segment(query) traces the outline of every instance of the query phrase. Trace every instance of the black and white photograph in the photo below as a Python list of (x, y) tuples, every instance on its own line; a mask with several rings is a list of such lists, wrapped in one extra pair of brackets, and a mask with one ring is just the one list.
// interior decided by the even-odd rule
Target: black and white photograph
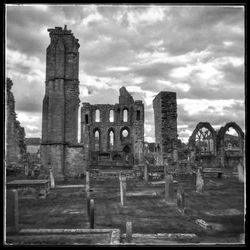
[(4, 166), (3, 233), (5, 246), (196, 246), (246, 246), (246, 162), (245, 158), (246, 110), (246, 6), (242, 4), (152, 4), (69, 4), (9, 4), (4, 4), (4, 87)]

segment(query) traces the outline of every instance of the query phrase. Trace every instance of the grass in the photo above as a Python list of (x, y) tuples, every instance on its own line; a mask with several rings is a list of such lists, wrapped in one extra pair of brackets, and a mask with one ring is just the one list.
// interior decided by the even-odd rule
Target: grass
[[(244, 209), (244, 185), (236, 179), (223, 179), (213, 178), (212, 182), (207, 177), (205, 180), (205, 189), (204, 194), (199, 194), (195, 192), (195, 178), (190, 176), (184, 178), (179, 177), (175, 178), (183, 187), (185, 192), (185, 204), (188, 212), (184, 215), (177, 211), (176, 207), (167, 205), (164, 200), (164, 185), (158, 186), (154, 186), (146, 183), (141, 180), (127, 180), (127, 192), (134, 192), (148, 190), (155, 191), (160, 195), (154, 196), (127, 197), (125, 207), (120, 206), (119, 187), (119, 183), (118, 179), (110, 179), (102, 180), (90, 179), (91, 197), (95, 202), (95, 228), (108, 228), (112, 229), (116, 228), (121, 229), (121, 233), (126, 233), (126, 221), (132, 221), (133, 229), (133, 233), (149, 234), (164, 233), (194, 233), (198, 235), (200, 242), (237, 242), (239, 238), (239, 234), (244, 232), (244, 215), (210, 216), (205, 214), (206, 211), (210, 211), (215, 209), (219, 210), (231, 208), (238, 209), (243, 215)], [(19, 212), (21, 228), (89, 228), (86, 203), (86, 196), (84, 188), (67, 188), (65, 189), (56, 189), (52, 190), (46, 199), (19, 200)], [(208, 222), (220, 224), (223, 230), (219, 230), (205, 231), (194, 222), (199, 218)], [(75, 182), (72, 180), (67, 182), (70, 184), (84, 184), (84, 179), (79, 179)], [(177, 189), (177, 185), (175, 185), (175, 194)]]

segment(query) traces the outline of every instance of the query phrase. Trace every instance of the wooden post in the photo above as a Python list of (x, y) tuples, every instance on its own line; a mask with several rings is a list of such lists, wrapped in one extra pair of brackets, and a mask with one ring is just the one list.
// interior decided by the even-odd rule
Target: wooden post
[(87, 212), (89, 218), (90, 216), (90, 193), (89, 180), (90, 176), (89, 175), (89, 171), (86, 171), (86, 187), (85, 185), (86, 193), (87, 208)]
[(173, 203), (174, 201), (174, 192), (173, 177), (172, 175), (165, 175), (165, 201), (168, 203)]
[(126, 202), (126, 177), (124, 176), (122, 176), (121, 171), (119, 175), (120, 185), (120, 191), (121, 205), (124, 206)]
[(90, 229), (94, 229), (94, 201), (92, 198), (90, 201)]
[(131, 243), (132, 241), (132, 222), (126, 222), (126, 241), (127, 243)]
[(144, 165), (144, 179), (147, 183), (148, 179), (148, 166), (146, 162)]

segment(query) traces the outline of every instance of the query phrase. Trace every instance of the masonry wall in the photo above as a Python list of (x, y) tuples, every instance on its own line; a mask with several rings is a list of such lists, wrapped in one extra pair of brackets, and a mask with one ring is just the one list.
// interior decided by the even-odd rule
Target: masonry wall
[(20, 126), (20, 122), (16, 119), (15, 106), (15, 101), (14, 96), (11, 90), (13, 83), (11, 79), (7, 78), (6, 83), (6, 117), (6, 132), (5, 136), (6, 142), (6, 165), (13, 164), (22, 164), (26, 151), (26, 146), (24, 141), (25, 137), (25, 133), (24, 128)]
[[(100, 146), (99, 153), (112, 152), (118, 152), (124, 158), (124, 148), (129, 147), (129, 153), (132, 158), (130, 162), (131, 164), (135, 161), (139, 162), (138, 153), (143, 151), (144, 133), (144, 104), (140, 101), (134, 101), (131, 95), (127, 91), (125, 87), (120, 88), (119, 104), (114, 105), (104, 104), (100, 104), (92, 105), (88, 103), (83, 103), (81, 111), (81, 142), (88, 146), (92, 154), (96, 151), (95, 146), (94, 135), (96, 130), (98, 130), (100, 134)], [(112, 130), (114, 133), (114, 145), (112, 149), (109, 148), (109, 132)], [(126, 109), (128, 112), (128, 120), (126, 121), (123, 120), (123, 111)], [(95, 116), (96, 110), (100, 110), (100, 121), (98, 122), (96, 121)], [(127, 137), (122, 137), (122, 132), (125, 128), (129, 133)], [(114, 114), (114, 121), (110, 121), (110, 111), (113, 110)], [(138, 151), (138, 145), (136, 148), (136, 143), (143, 147)], [(137, 111), (141, 112), (140, 113), (139, 117), (137, 117)], [(113, 160), (111, 155), (109, 160)], [(141, 159), (142, 162), (142, 155), (140, 155)]]
[[(42, 134), (41, 153), (41, 159), (44, 169), (48, 171), (51, 166), (55, 175), (55, 179), (59, 179), (72, 176), (78, 173), (78, 165), (86, 164), (82, 158), (84, 150), (82, 144), (78, 144), (78, 112), (80, 99), (79, 98), (79, 54), (78, 50), (80, 45), (79, 45), (78, 41), (67, 27), (63, 28), (57, 27), (54, 29), (48, 29), (51, 40), (47, 49), (46, 62), (46, 79), (45, 94), (43, 102)], [(83, 162), (79, 162), (81, 158)], [(76, 171), (72, 171), (75, 167)]]
[(163, 159), (170, 159), (175, 161), (179, 158), (176, 157), (177, 129), (177, 111), (176, 92), (165, 92), (165, 91), (158, 94), (153, 101), (153, 105), (155, 122), (155, 133), (156, 143), (159, 143), (160, 149), (162, 153)]

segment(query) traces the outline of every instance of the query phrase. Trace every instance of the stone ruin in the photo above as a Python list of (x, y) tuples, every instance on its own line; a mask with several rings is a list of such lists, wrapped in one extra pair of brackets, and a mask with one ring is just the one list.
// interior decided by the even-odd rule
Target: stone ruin
[[(234, 122), (230, 122), (228, 123), (217, 131), (216, 132), (209, 122), (199, 122), (196, 127), (189, 139), (189, 143), (190, 159), (193, 163), (194, 161), (201, 162), (204, 167), (217, 167), (229, 169), (235, 170), (233, 169), (240, 163), (244, 165), (244, 134), (241, 128)], [(231, 128), (236, 131), (236, 135), (230, 135), (227, 131)]]
[(11, 79), (7, 78), (6, 85), (6, 98), (5, 96), (6, 102), (6, 136), (6, 155), (5, 160), (6, 158), (6, 166), (15, 165), (23, 165), (23, 164), (25, 160), (26, 146), (24, 140), (25, 136), (25, 132), (23, 127), (20, 126), (20, 122), (16, 119), (15, 105), (15, 101), (14, 96), (11, 90), (13, 83)]
[[(48, 175), (51, 168), (56, 180), (72, 177), (80, 176), (85, 173), (88, 168), (103, 167), (128, 167), (144, 165), (147, 161), (144, 154), (145, 143), (144, 138), (144, 105), (142, 101), (133, 99), (125, 87), (120, 88), (119, 102), (114, 105), (82, 103), (81, 112), (81, 136), (80, 143), (78, 143), (78, 111), (80, 102), (79, 95), (79, 44), (73, 33), (65, 25), (64, 29), (60, 27), (48, 29), (51, 41), (47, 49), (46, 60), (46, 70), (45, 95), (43, 100), (41, 158), (43, 169)], [(199, 123), (189, 140), (189, 162), (194, 162), (198, 159), (204, 161), (207, 166), (232, 166), (243, 159), (244, 136), (242, 130), (234, 123), (229, 123), (216, 132), (209, 123)], [(175, 166), (179, 164), (178, 153), (181, 144), (177, 134), (177, 105), (175, 92), (162, 91), (154, 98), (153, 103), (155, 127), (154, 166), (170, 165)], [(225, 147), (225, 143), (229, 140), (224, 136), (229, 127), (235, 128), (240, 138), (238, 150), (231, 150)], [(203, 127), (209, 132), (203, 132)], [(198, 138), (206, 138), (201, 140)]]

